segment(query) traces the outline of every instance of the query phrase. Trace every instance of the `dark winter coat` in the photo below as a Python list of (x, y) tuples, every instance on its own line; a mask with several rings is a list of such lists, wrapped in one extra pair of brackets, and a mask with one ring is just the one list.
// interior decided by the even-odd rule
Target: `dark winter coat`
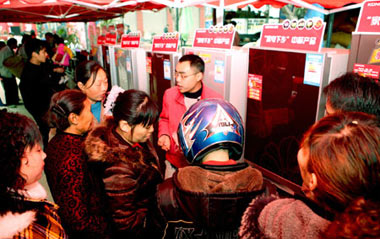
[(261, 172), (243, 163), (243, 164), (219, 166), (204, 165), (200, 166), (190, 166), (181, 168), (170, 178), (158, 186), (158, 202), (161, 212), (167, 223), (164, 233), (163, 238), (238, 238), (238, 229), (240, 224), (241, 216), (251, 200), (257, 196), (267, 193), (266, 183), (263, 179)]
[(102, 163), (104, 171), (102, 176), (107, 197), (109, 209), (114, 223), (115, 238), (153, 238), (153, 235), (157, 236), (155, 224), (155, 219), (158, 213), (155, 198), (156, 186), (161, 182), (163, 177), (156, 154), (150, 143), (130, 145), (117, 133), (111, 119), (104, 124), (94, 129), (88, 136), (85, 142), (85, 150), (89, 157), (90, 162)]
[(102, 180), (97, 177), (95, 168), (89, 167), (84, 149), (85, 136), (71, 134), (67, 133), (59, 132), (50, 141), (46, 150), (47, 156), (45, 160), (45, 171), (51, 192), (55, 201), (60, 207), (58, 212), (61, 217), (64, 227), (70, 238), (79, 238), (83, 239), (88, 238), (94, 239), (99, 238), (103, 239), (108, 238), (108, 234), (107, 230), (108, 220), (104, 212), (104, 199), (103, 184)]

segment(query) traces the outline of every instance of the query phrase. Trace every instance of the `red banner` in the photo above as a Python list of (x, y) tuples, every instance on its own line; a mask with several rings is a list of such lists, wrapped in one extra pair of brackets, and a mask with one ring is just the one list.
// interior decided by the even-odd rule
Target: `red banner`
[(104, 36), (99, 36), (97, 40), (97, 45), (102, 45), (106, 44), (106, 37)]
[(164, 35), (160, 36), (154, 36), (152, 46), (152, 52), (176, 52), (178, 48), (179, 42), (179, 33), (164, 33)]
[(233, 26), (231, 25), (227, 25), (229, 26), (213, 26), (207, 29), (198, 29), (195, 31), (195, 35), (193, 45), (193, 47), (209, 48), (226, 49), (231, 49), (233, 42), (235, 31)]
[(113, 33), (108, 33), (106, 36), (106, 44), (108, 44), (115, 45), (117, 42), (117, 35), (116, 33), (112, 34)]
[(139, 33), (130, 33), (128, 34), (123, 34), (121, 38), (121, 47), (124, 48), (138, 48), (140, 44), (141, 34)]
[(360, 14), (359, 19), (359, 21), (357, 25), (356, 32), (366, 33), (371, 32), (375, 32), (379, 33), (380, 31), (380, 1), (376, 0), (378, 1), (367, 1), (363, 3)]
[(248, 98), (260, 101), (262, 100), (262, 75), (248, 74)]
[(265, 24), (261, 33), (260, 46), (265, 47), (285, 49), (300, 50), (312, 51), (319, 52), (320, 48), (321, 48), (325, 25), (322, 19), (315, 20), (309, 19), (305, 21), (303, 18), (299, 20), (291, 20), (293, 21), (286, 20), (281, 24)]
[(378, 80), (379, 78), (380, 66), (376, 65), (359, 64), (355, 63), (354, 65), (353, 72), (365, 77), (368, 77), (373, 78)]

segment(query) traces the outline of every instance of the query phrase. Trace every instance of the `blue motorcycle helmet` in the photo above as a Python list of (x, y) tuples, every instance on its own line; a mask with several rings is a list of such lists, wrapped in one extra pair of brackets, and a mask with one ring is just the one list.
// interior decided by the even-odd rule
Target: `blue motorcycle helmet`
[(199, 101), (191, 106), (182, 117), (178, 129), (178, 139), (183, 152), (187, 160), (191, 164), (200, 164), (204, 156), (208, 153), (218, 149), (228, 149), (230, 159), (239, 160), (242, 154), (244, 141), (244, 131), (241, 116), (233, 105), (222, 99), (205, 99)]

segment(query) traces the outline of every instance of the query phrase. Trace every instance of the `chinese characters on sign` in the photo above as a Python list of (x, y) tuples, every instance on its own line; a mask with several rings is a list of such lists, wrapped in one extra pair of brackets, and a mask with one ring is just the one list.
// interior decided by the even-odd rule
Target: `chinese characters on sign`
[(231, 49), (234, 37), (235, 31), (234, 27), (232, 25), (228, 25), (226, 26), (213, 26), (207, 29), (198, 29), (195, 31), (195, 35), (193, 45), (193, 47), (210, 48), (227, 49)]
[(155, 52), (176, 52), (178, 48), (179, 42), (179, 38), (180, 34), (178, 32), (174, 32), (172, 33), (165, 33), (161, 36), (154, 36), (152, 46), (152, 51)]
[(364, 2), (359, 16), (359, 20), (357, 25), (356, 32), (366, 33), (375, 32), (379, 33), (380, 31), (380, 1), (367, 1), (365, 2)]
[(248, 77), (248, 98), (260, 101), (262, 100), (262, 76), (260, 75), (250, 74), (249, 72)]
[(379, 78), (380, 66), (376, 65), (359, 64), (355, 63), (357, 64), (354, 64), (353, 72), (365, 77), (368, 77), (373, 78), (378, 80)]
[(301, 50), (313, 51), (318, 52), (321, 46), (324, 32), (325, 24), (321, 19), (311, 19), (307, 20), (301, 19), (299, 20), (286, 20), (281, 24), (265, 24), (263, 27), (261, 39), (260, 44), (261, 47), (265, 47), (286, 49)]
[(124, 48), (138, 48), (140, 44), (141, 35), (140, 32), (131, 32), (127, 34), (123, 34), (121, 40), (121, 47)]

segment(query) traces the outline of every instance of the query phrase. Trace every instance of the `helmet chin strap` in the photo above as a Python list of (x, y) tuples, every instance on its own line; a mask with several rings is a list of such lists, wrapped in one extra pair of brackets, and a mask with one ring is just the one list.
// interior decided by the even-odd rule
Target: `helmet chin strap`
[(209, 161), (214, 161), (225, 162), (229, 161), (229, 153), (227, 149), (216, 149), (218, 150), (214, 150), (209, 153), (206, 154), (202, 160), (202, 163), (205, 163)]

